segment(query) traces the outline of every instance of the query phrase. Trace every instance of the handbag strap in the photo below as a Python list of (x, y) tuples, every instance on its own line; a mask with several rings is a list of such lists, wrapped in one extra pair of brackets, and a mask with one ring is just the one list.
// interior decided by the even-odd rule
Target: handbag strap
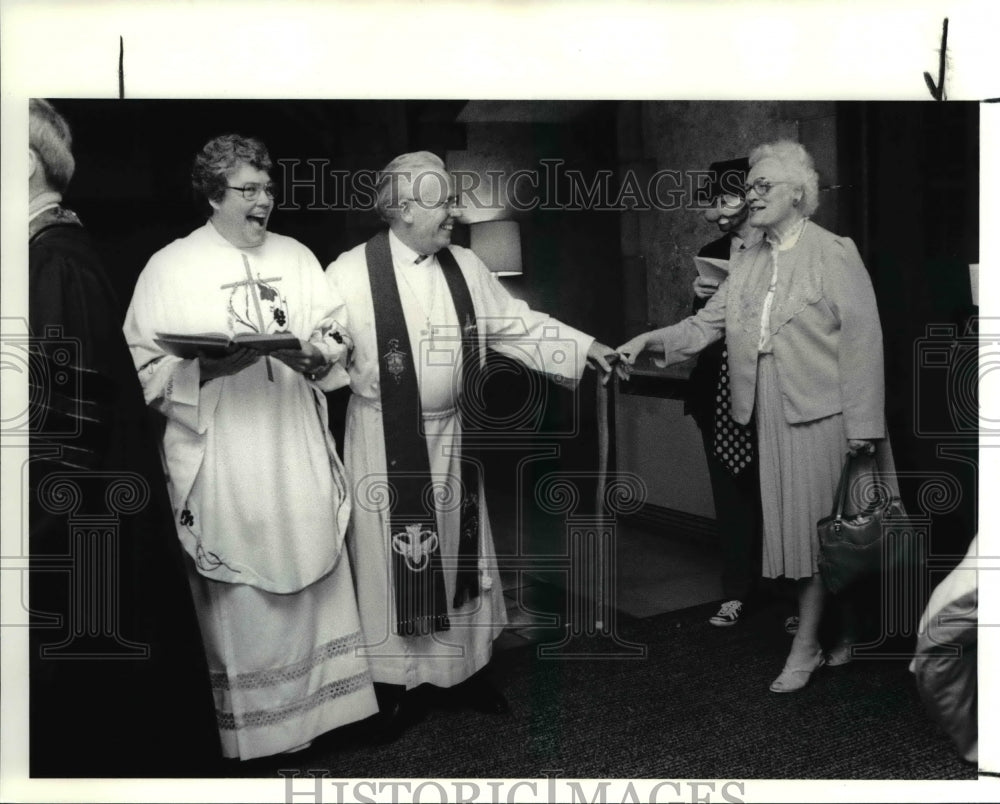
[[(847, 501), (851, 472), (855, 461), (865, 458), (870, 458), (870, 456), (861, 454), (853, 454), (848, 452), (842, 469), (834, 499), (834, 505), (832, 516), (837, 520), (842, 520)], [(862, 513), (870, 513), (877, 510), (887, 504), (888, 499), (875, 498)]]
[(840, 476), (834, 499), (834, 507), (831, 515), (837, 520), (841, 520), (846, 502), (848, 484), (852, 461), (855, 456), (848, 451)]

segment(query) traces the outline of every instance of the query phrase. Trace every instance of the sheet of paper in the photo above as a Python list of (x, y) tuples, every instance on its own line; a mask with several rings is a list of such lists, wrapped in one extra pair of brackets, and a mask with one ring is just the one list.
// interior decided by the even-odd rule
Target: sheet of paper
[(694, 263), (699, 276), (714, 280), (720, 284), (728, 277), (729, 267), (729, 261), (715, 258), (700, 257), (696, 256), (694, 259)]

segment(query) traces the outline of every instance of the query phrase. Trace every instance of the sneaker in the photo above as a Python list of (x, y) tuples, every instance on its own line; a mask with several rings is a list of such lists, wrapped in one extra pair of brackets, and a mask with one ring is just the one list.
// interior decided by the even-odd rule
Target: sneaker
[(714, 626), (731, 626), (737, 624), (741, 615), (743, 607), (743, 603), (739, 600), (730, 600), (723, 603), (718, 612), (709, 619), (709, 623)]
[(799, 616), (788, 616), (784, 622), (784, 630), (786, 634), (793, 635), (797, 633), (799, 626)]

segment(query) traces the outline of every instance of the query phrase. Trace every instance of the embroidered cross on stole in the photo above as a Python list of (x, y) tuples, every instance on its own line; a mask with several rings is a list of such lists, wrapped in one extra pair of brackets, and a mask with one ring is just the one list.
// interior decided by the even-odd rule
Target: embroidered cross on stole
[[(394, 272), (387, 231), (382, 231), (366, 243), (365, 254), (374, 306), (376, 339), (380, 361), (381, 408), (385, 443), (387, 480), (392, 492), (389, 525), (393, 582), (396, 601), (397, 634), (416, 637), (449, 628), (435, 505), (426, 439), (420, 431), (422, 418), (414, 358)], [(478, 464), (460, 455), (463, 500), (460, 515), (461, 527), (454, 608), (479, 595), (478, 562), (478, 507), (479, 477)], [(437, 253), (459, 320), (463, 321), (462, 360), (464, 379), (469, 380), (478, 359), (479, 347), (475, 315), (468, 286), (448, 248)]]

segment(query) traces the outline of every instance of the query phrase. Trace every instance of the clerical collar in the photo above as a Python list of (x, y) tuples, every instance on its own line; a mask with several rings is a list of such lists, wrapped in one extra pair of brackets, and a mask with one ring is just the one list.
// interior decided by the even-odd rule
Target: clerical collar
[(29, 222), (43, 212), (59, 205), (62, 199), (61, 193), (53, 191), (48, 191), (39, 194), (29, 201), (28, 217)]
[(390, 228), (389, 235), (390, 250), (394, 260), (398, 261), (404, 265), (410, 265), (421, 264), (427, 261), (430, 255), (421, 254), (408, 247)]
[(765, 232), (764, 236), (768, 244), (773, 248), (779, 251), (784, 251), (793, 247), (797, 242), (809, 218), (803, 217), (789, 224), (784, 225)]

